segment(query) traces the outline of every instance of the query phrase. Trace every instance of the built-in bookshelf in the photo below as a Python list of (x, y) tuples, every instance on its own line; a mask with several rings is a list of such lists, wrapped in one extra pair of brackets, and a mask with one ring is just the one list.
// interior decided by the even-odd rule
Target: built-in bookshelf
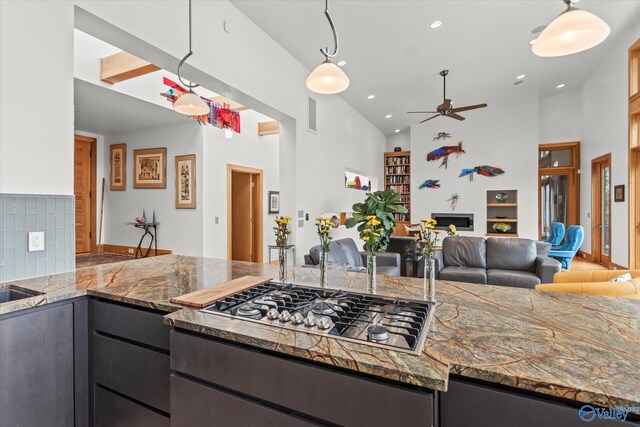
[[(518, 190), (491, 190), (487, 192), (487, 236), (502, 237), (518, 237)], [(494, 225), (502, 222), (512, 228), (506, 232), (501, 232), (493, 229)], [(502, 197), (496, 197), (499, 193)]]
[(385, 189), (392, 189), (401, 195), (400, 204), (404, 205), (409, 212), (406, 214), (395, 214), (395, 221), (401, 223), (410, 223), (411, 219), (410, 211), (411, 209), (411, 191), (410, 180), (411, 174), (410, 155), (410, 151), (401, 151), (399, 152), (390, 152), (384, 153), (384, 160), (385, 168), (384, 175)]

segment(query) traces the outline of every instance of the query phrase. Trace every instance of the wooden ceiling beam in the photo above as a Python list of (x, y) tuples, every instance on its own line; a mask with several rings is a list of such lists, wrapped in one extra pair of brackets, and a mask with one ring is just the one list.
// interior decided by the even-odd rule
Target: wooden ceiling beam
[(225, 107), (234, 111), (242, 111), (247, 110), (250, 108), (245, 106), (227, 98), (223, 96), (215, 96), (215, 97), (208, 98), (215, 103)]
[(113, 84), (127, 80), (159, 70), (160, 68), (129, 53), (124, 51), (102, 58), (101, 59), (101, 74), (100, 79), (105, 82)]
[(267, 122), (259, 122), (258, 125), (258, 134), (261, 136), (279, 134), (279, 122), (277, 121), (271, 121)]

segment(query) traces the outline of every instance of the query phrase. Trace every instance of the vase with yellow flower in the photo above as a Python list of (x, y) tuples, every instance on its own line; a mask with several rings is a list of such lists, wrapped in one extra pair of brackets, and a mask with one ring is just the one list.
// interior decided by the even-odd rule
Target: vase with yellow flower
[(332, 238), (330, 235), (330, 230), (333, 225), (332, 219), (330, 218), (320, 217), (316, 219), (317, 234), (319, 236), (321, 252), (319, 268), (320, 268), (320, 285), (324, 287), (327, 285), (327, 272), (328, 266), (327, 255), (330, 250), (330, 242)]
[(277, 216), (274, 220), (276, 225), (273, 227), (276, 238), (276, 245), (278, 250), (279, 281), (282, 283), (287, 283), (287, 257), (286, 252), (289, 235), (291, 234), (291, 230), (289, 228), (289, 223), (292, 218), (287, 216)]
[[(439, 237), (444, 231), (436, 229), (437, 223), (436, 219), (422, 218), (419, 224), (419, 242), (421, 250), (421, 255), (424, 262), (424, 291), (425, 299), (429, 301), (435, 301), (435, 261), (434, 257)], [(451, 236), (457, 235), (457, 231), (454, 225), (452, 224), (448, 227), (447, 234)]]

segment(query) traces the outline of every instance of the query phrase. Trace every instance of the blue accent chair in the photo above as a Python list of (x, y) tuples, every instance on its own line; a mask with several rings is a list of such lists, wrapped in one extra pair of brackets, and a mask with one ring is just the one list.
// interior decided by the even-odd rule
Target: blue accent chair
[(563, 268), (569, 269), (572, 260), (583, 243), (584, 237), (584, 229), (582, 226), (572, 225), (567, 230), (565, 242), (557, 249), (552, 249), (549, 253), (549, 257), (558, 259), (561, 263)]
[(559, 249), (561, 243), (565, 235), (565, 227), (563, 223), (559, 222), (552, 222), (550, 228), (550, 234), (546, 242), (551, 244), (553, 247), (553, 249)]

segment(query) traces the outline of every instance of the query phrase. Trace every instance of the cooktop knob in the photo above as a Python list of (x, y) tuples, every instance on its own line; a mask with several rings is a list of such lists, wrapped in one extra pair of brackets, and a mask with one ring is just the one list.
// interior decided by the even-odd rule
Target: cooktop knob
[(284, 310), (279, 314), (278, 319), (282, 322), (286, 322), (290, 321), (291, 317), (291, 315), (289, 311), (288, 310)]
[(325, 330), (330, 328), (334, 325), (333, 324), (330, 318), (326, 316), (322, 316), (318, 318), (317, 323), (318, 328)]
[(276, 308), (272, 308), (270, 309), (269, 309), (266, 315), (268, 319), (273, 320), (274, 320), (278, 319), (279, 315), (279, 313), (277, 309)]
[(316, 325), (317, 319), (312, 313), (308, 313), (307, 317), (304, 320), (304, 325), (308, 327), (312, 327)]
[(295, 312), (291, 318), (291, 322), (294, 324), (298, 325), (303, 323), (304, 319), (305, 320), (303, 315), (299, 312)]

